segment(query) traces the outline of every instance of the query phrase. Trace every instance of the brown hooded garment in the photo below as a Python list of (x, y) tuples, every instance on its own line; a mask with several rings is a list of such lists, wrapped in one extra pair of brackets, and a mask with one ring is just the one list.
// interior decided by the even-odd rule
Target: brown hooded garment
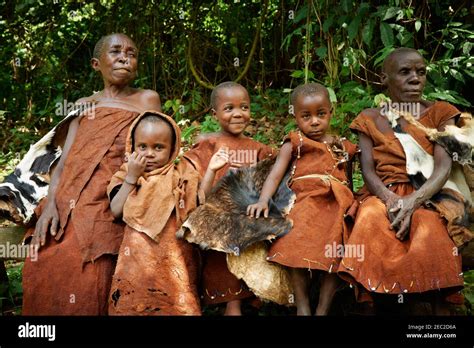
[[(209, 250), (200, 252), (203, 260), (201, 295), (204, 304), (214, 304), (227, 302), (251, 297), (253, 294), (248, 289), (244, 282), (236, 277), (228, 270), (225, 253)], [(185, 153), (184, 157), (191, 161), (200, 174), (204, 176), (211, 158), (220, 147), (225, 146), (229, 148), (230, 159), (239, 160), (249, 165), (274, 155), (274, 150), (268, 146), (248, 138), (240, 138), (212, 134), (206, 136), (203, 140), (199, 141), (192, 149)], [(214, 184), (229, 170), (230, 166), (228, 164), (216, 172)]]
[[(175, 237), (176, 232), (190, 211), (196, 208), (198, 195), (199, 173), (186, 161), (182, 160), (176, 163), (181, 147), (181, 134), (177, 125), (169, 116), (153, 111), (147, 111), (138, 117), (130, 128), (126, 146), (126, 154), (132, 154), (132, 135), (140, 119), (151, 114), (160, 117), (173, 126), (175, 137), (173, 151), (167, 164), (140, 177), (134, 190), (129, 194), (123, 209), (123, 219), (127, 224), (119, 253), (117, 264), (112, 283), (109, 307), (109, 315), (200, 315), (201, 311), (197, 289), (198, 258), (192, 245)], [(127, 162), (113, 176), (107, 190), (109, 195), (122, 184), (127, 174)]]
[[(54, 240), (48, 235), (47, 244), (39, 250), (38, 261), (26, 260), (23, 270), (23, 315), (107, 315), (108, 296), (116, 258), (123, 235), (123, 224), (115, 222), (109, 207), (106, 188), (114, 172), (118, 170), (124, 159), (125, 141), (129, 126), (136, 117), (137, 113), (117, 108), (105, 107), (97, 107), (94, 114), (86, 114), (81, 118), (76, 137), (66, 160), (56, 193), (56, 203), (60, 218), (60, 231)], [(44, 198), (37, 210), (38, 214), (43, 209), (46, 203)], [(30, 236), (34, 231), (33, 227), (26, 233)]]
[(357, 146), (342, 138), (338, 140), (339, 146), (336, 150), (328, 144), (311, 140), (299, 132), (291, 132), (286, 139), (292, 146), (292, 161), (291, 165), (294, 172), (290, 182), (290, 188), (296, 193), (296, 199), (288, 217), (293, 221), (293, 226), (289, 233), (273, 242), (268, 254), (268, 259), (288, 267), (323, 270), (330, 273), (337, 271), (341, 257), (337, 251), (343, 243), (343, 237), (348, 231), (343, 217), (354, 201), (353, 195), (347, 184), (346, 166), (345, 162), (351, 160), (357, 151)]
[[(371, 301), (371, 296), (366, 291), (391, 294), (416, 293), (449, 288), (445, 295), (454, 294), (448, 299), (454, 302), (459, 301), (459, 296), (455, 293), (463, 287), (463, 279), (461, 267), (461, 257), (448, 233), (445, 221), (438, 212), (419, 207), (413, 214), (408, 238), (402, 242), (395, 237), (395, 231), (390, 229), (390, 224), (385, 205), (380, 199), (372, 195), (364, 185), (358, 198), (360, 204), (358, 208), (353, 229), (346, 244), (364, 246), (363, 258), (358, 258), (353, 255), (347, 255), (342, 261), (339, 270), (339, 275), (356, 286), (356, 294), (359, 301)], [(390, 190), (401, 196), (407, 195), (415, 191), (406, 172), (406, 157), (402, 146), (391, 130), (387, 134), (379, 131), (372, 117), (363, 112), (352, 122), (351, 129), (364, 134), (372, 140), (374, 165), (377, 174)], [(456, 108), (445, 102), (436, 102), (426, 110), (418, 121), (426, 127), (440, 129), (448, 120), (457, 116), (459, 112)], [(409, 124), (402, 129), (411, 135), (429, 154), (433, 155), (434, 146), (423, 132)]]

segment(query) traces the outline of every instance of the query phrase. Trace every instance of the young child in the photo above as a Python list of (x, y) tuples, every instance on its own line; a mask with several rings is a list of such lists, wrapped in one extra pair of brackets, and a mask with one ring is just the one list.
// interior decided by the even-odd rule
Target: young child
[[(109, 315), (201, 315), (197, 287), (197, 268), (196, 255), (192, 245), (177, 239), (175, 233), (190, 211), (196, 208), (199, 179), (199, 175), (192, 166), (185, 161), (176, 162), (180, 149), (180, 130), (171, 118), (158, 112), (147, 111), (139, 116), (131, 126), (126, 145), (128, 160), (112, 178), (107, 190), (111, 200), (110, 207), (115, 218), (122, 218), (126, 226), (112, 283), (109, 305)], [(207, 177), (213, 177), (212, 173), (224, 165), (227, 160), (221, 152), (215, 153), (210, 162)], [(211, 186), (203, 180), (204, 189)]]
[(345, 139), (327, 134), (332, 114), (332, 109), (327, 89), (320, 84), (312, 83), (299, 86), (292, 93), (291, 100), (299, 130), (288, 135), (285, 139), (275, 164), (265, 182), (258, 202), (248, 206), (247, 214), (257, 218), (261, 215), (268, 217), (268, 203), (288, 169), (291, 168), (290, 188), (296, 193), (296, 201), (288, 216), (293, 222), (293, 228), (289, 233), (273, 243), (268, 254), (268, 259), (290, 268), (291, 280), (294, 292), (298, 315), (311, 315), (309, 299), (309, 273), (304, 269), (324, 271), (322, 275), (319, 301), (315, 315), (326, 315), (329, 311), (332, 300), (339, 282), (336, 273), (341, 257), (336, 251), (342, 247), (345, 232), (344, 215), (353, 202), (350, 180), (352, 176), (347, 174), (351, 169), (349, 164), (356, 151), (356, 146)]
[[(245, 88), (239, 84), (232, 82), (224, 82), (216, 87), (211, 94), (211, 102), (212, 112), (219, 122), (221, 129), (218, 133), (205, 134), (201, 136), (194, 147), (183, 156), (191, 161), (199, 172), (204, 175), (209, 165), (211, 157), (217, 149), (223, 146), (227, 147), (228, 162), (224, 167), (217, 171), (213, 181), (215, 183), (232, 167), (247, 166), (274, 155), (272, 148), (244, 136), (244, 132), (250, 120), (250, 98)], [(210, 304), (227, 303), (225, 315), (241, 315), (241, 300), (254, 295), (247, 289), (244, 282), (238, 279), (228, 270), (225, 253), (210, 250), (203, 253), (202, 296), (204, 304)]]

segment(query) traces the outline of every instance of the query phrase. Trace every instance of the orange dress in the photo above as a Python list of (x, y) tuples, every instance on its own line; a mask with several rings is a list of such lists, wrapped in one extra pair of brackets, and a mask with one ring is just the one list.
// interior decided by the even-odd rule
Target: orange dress
[[(201, 287), (201, 296), (204, 304), (214, 304), (227, 302), (251, 297), (253, 294), (247, 287), (243, 281), (238, 279), (228, 270), (225, 253), (210, 250), (202, 252), (203, 265)], [(248, 138), (237, 138), (230, 136), (210, 135), (196, 144), (193, 148), (184, 154), (184, 157), (190, 160), (203, 177), (206, 171), (211, 158), (216, 151), (222, 146), (228, 146), (230, 158), (249, 165), (274, 155), (273, 149), (268, 146)], [(217, 171), (213, 185), (229, 170), (230, 166), (228, 164)]]
[[(396, 239), (394, 231), (390, 229), (390, 224), (385, 205), (378, 197), (374, 196), (364, 187), (359, 198), (360, 204), (355, 217), (354, 227), (346, 244), (364, 245), (364, 256), (361, 260), (353, 257), (345, 257), (339, 270), (339, 275), (357, 287), (357, 296), (359, 301), (370, 300), (367, 291), (392, 294), (407, 293), (418, 293), (447, 288), (454, 292), (460, 290), (464, 284), (461, 267), (461, 256), (457, 254), (455, 245), (448, 234), (445, 221), (437, 212), (419, 207), (413, 214), (408, 238), (403, 241)], [(364, 134), (373, 141), (373, 156), (376, 173), (390, 190), (401, 196), (407, 195), (415, 191), (406, 172), (405, 153), (399, 141), (392, 132), (381, 133), (369, 113), (363, 112), (352, 122), (351, 129)], [(438, 129), (448, 120), (459, 114), (457, 109), (445, 102), (437, 102), (428, 108), (419, 120), (425, 126)], [(428, 154), (433, 155), (434, 146), (423, 132), (411, 125), (407, 125), (403, 130), (412, 135)], [(382, 117), (379, 113), (376, 117)]]
[[(56, 193), (56, 203), (60, 218), (60, 231), (54, 240), (48, 237), (46, 246), (40, 248), (37, 261), (26, 260), (23, 271), (23, 315), (107, 315), (108, 296), (117, 255), (123, 236), (124, 223), (115, 222), (110, 210), (106, 189), (114, 172), (118, 170), (124, 159), (125, 142), (129, 126), (138, 113), (121, 109), (108, 107), (97, 107), (93, 116), (82, 117), (75, 140), (66, 160)], [(46, 205), (43, 199), (38, 211)], [(29, 235), (35, 232), (33, 228), (28, 231)]]
[(334, 152), (328, 144), (311, 140), (299, 132), (291, 132), (286, 139), (291, 142), (294, 173), (290, 182), (290, 188), (296, 193), (296, 199), (288, 217), (293, 221), (293, 227), (289, 233), (274, 242), (268, 252), (268, 259), (288, 267), (322, 270), (328, 272), (336, 272), (339, 266), (344, 234), (347, 234), (347, 227), (344, 221), (345, 212), (351, 207), (353, 200), (353, 195), (347, 184), (346, 167), (345, 162), (352, 159), (357, 150), (356, 146), (347, 140), (341, 139), (344, 154), (339, 155)]
[[(126, 146), (126, 153), (132, 153), (132, 134), (140, 119), (150, 114), (154, 114), (168, 122), (173, 128), (175, 133), (173, 151), (167, 164), (140, 177), (135, 187), (129, 194), (124, 204), (122, 220), (126, 223), (125, 231), (112, 281), (109, 308), (109, 315), (201, 315), (198, 291), (198, 264), (199, 256), (196, 246), (176, 238), (176, 231), (187, 216), (197, 205), (199, 174), (185, 159), (175, 163), (181, 148), (179, 127), (169, 116), (156, 112), (145, 112), (137, 118), (130, 128)], [(110, 196), (120, 188), (128, 172), (128, 163), (125, 163), (112, 178), (107, 190)]]

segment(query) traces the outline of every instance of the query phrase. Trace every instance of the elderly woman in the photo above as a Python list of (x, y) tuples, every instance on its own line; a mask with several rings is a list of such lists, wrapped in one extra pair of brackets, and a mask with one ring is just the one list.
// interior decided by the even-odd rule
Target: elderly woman
[(89, 97), (80, 99), (76, 103), (91, 106), (79, 117), (71, 121), (61, 157), (52, 176), (47, 198), (42, 201), (37, 211), (39, 218), (34, 229), (28, 232), (33, 235), (32, 243), (40, 246), (37, 262), (27, 258), (23, 271), (24, 304), (23, 315), (107, 315), (108, 296), (116, 259), (123, 235), (123, 225), (115, 221), (110, 211), (106, 190), (111, 177), (119, 168), (123, 161), (126, 135), (130, 125), (137, 115), (146, 110), (161, 110), (159, 95), (153, 91), (129, 87), (137, 75), (137, 46), (127, 35), (113, 34), (101, 38), (96, 44), (91, 62), (93, 68), (102, 75), (104, 86), (103, 90)]
[[(443, 147), (430, 141), (427, 135), (401, 117), (393, 124), (388, 120), (389, 110), (379, 109), (365, 109), (352, 123), (351, 129), (359, 133), (362, 169), (365, 185), (351, 234), (345, 245), (364, 247), (364, 256), (356, 258), (345, 255), (338, 274), (356, 286), (359, 301), (370, 299), (369, 292), (384, 294), (398, 294), (400, 299), (407, 294), (431, 292), (434, 309), (435, 314), (447, 314), (446, 300), (453, 301), (463, 285), (461, 262), (456, 246), (448, 233), (445, 219), (436, 211), (425, 208), (424, 204), (438, 193), (447, 182), (453, 160)], [(409, 108), (420, 124), (431, 129), (443, 130), (448, 125), (453, 125), (460, 112), (453, 106), (445, 102), (429, 102), (421, 99), (426, 80), (426, 66), (421, 55), (415, 49), (401, 48), (392, 52), (384, 61), (382, 82), (387, 87), (393, 108), (400, 110)], [(432, 175), (416, 190), (407, 172), (407, 156), (397, 134), (409, 134), (428, 155), (433, 156), (434, 168)]]

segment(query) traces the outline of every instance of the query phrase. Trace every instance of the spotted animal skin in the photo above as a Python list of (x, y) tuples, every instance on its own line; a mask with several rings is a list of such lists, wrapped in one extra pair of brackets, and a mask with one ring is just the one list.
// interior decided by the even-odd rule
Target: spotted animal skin
[(13, 172), (8, 175), (0, 185), (0, 218), (9, 220), (19, 225), (29, 226), (33, 223), (34, 211), (41, 200), (47, 195), (49, 187), (50, 177), (56, 161), (61, 155), (63, 146), (66, 138), (70, 121), (74, 118), (79, 115), (80, 110), (75, 110), (71, 112), (50, 131), (36, 143), (32, 145), (24, 157), (16, 167)]
[(286, 217), (294, 202), (295, 194), (288, 187), (289, 172), (283, 179), (269, 204), (269, 217), (256, 219), (246, 215), (247, 206), (257, 202), (264, 182), (270, 171), (275, 160), (268, 159), (258, 163), (256, 166), (231, 170), (219, 181), (207, 199), (205, 204), (198, 207), (183, 224), (181, 228), (177, 233), (177, 237), (199, 245), (203, 249), (209, 249), (238, 255), (249, 246), (259, 241), (270, 240), (288, 233), (292, 226), (292, 221)]

